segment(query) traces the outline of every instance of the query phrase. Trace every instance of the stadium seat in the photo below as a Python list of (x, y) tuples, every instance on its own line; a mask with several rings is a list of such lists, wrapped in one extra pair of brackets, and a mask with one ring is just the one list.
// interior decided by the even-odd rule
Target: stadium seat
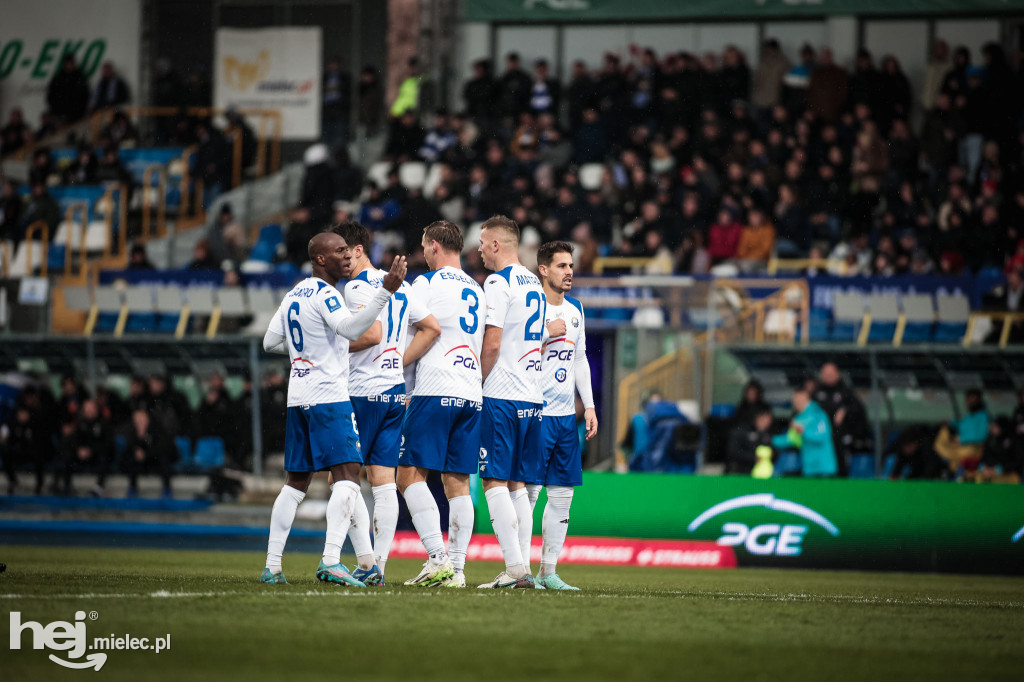
[(383, 188), (387, 186), (388, 176), (392, 166), (391, 162), (381, 161), (372, 164), (367, 171), (366, 175), (367, 179), (373, 181), (378, 187)]
[(433, 199), (436, 190), (443, 180), (443, 174), (444, 164), (439, 163), (435, 163), (430, 166), (423, 187), (424, 196), (429, 199)]
[(402, 186), (407, 189), (422, 189), (425, 183), (427, 175), (427, 168), (425, 163), (413, 161), (402, 163), (399, 169), (399, 181)]
[(265, 224), (260, 229), (258, 240), (260, 242), (266, 242), (275, 245), (282, 243), (284, 238), (282, 226), (279, 224)]
[(870, 326), (867, 330), (867, 342), (891, 342), (895, 334), (900, 314), (898, 297), (894, 294), (873, 294), (868, 295), (867, 302), (867, 308)]
[(38, 241), (27, 242), (23, 240), (15, 251), (11, 260), (8, 273), (10, 277), (17, 278), (35, 274), (28, 271), (29, 254), (31, 253), (31, 259), (33, 271), (40, 268), (42, 263), (43, 251), (42, 243)]
[[(212, 315), (216, 307), (214, 301), (213, 288), (206, 286), (190, 286), (186, 288), (186, 299), (190, 314), (193, 318), (196, 316), (208, 317)], [(198, 321), (192, 324), (198, 324)]]
[(146, 286), (130, 286), (125, 289), (125, 304), (127, 311), (127, 318), (119, 321), (119, 329), (115, 329), (115, 334), (120, 336), (120, 332), (149, 333), (156, 331), (158, 318), (154, 302), (153, 290)]
[(240, 273), (248, 275), (254, 275), (265, 274), (273, 271), (273, 267), (271, 263), (266, 261), (250, 259), (243, 262), (240, 266)]
[(95, 289), (94, 297), (97, 313), (96, 325), (89, 331), (112, 332), (116, 327), (123, 307), (122, 294), (115, 286), (100, 286)]
[(850, 460), (849, 477), (856, 479), (871, 479), (875, 477), (876, 465), (874, 454), (853, 454)]
[(865, 310), (865, 305), (863, 297), (859, 292), (837, 292), (834, 299), (833, 318), (833, 326), (829, 338), (834, 341), (852, 342), (856, 340), (864, 318)]
[(203, 470), (216, 469), (224, 466), (225, 460), (225, 446), (223, 440), (218, 437), (205, 437), (197, 440), (192, 460), (197, 468)]
[(273, 313), (278, 307), (280, 300), (275, 299), (275, 293), (270, 287), (249, 287), (247, 292), (249, 301), (249, 309), (253, 314), (262, 313)]
[(939, 342), (961, 342), (965, 333), (970, 314), (970, 303), (966, 296), (959, 294), (941, 294), (936, 295), (936, 301), (938, 313), (938, 323), (935, 330), (934, 341)]
[(603, 181), (605, 172), (605, 165), (598, 163), (589, 163), (583, 165), (579, 171), (579, 179), (580, 185), (584, 190), (591, 191), (599, 189)]
[(174, 469), (180, 471), (185, 471), (192, 464), (192, 453), (191, 440), (187, 437), (179, 436), (174, 439), (175, 444), (178, 454), (178, 461)]
[(725, 419), (731, 418), (735, 415), (736, 407), (733, 403), (718, 403), (712, 405), (709, 414), (710, 417)]
[(832, 318), (829, 310), (818, 308), (811, 308), (809, 312), (809, 341), (824, 341), (830, 338)]
[(933, 300), (931, 294), (919, 294), (909, 293), (903, 295), (901, 299), (903, 320), (904, 327), (900, 341), (904, 343), (925, 342), (931, 340), (935, 318), (935, 312)]
[(156, 308), (158, 315), (156, 330), (165, 333), (176, 333), (179, 329), (183, 335), (184, 329), (183, 316), (184, 312), (183, 305), (182, 289), (177, 286), (157, 286), (156, 291)]

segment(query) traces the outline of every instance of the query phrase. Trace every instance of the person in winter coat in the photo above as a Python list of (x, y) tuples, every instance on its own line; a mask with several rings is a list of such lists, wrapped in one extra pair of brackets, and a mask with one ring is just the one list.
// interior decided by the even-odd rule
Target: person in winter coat
[(777, 449), (798, 449), (801, 457), (802, 474), (806, 477), (831, 477), (836, 475), (838, 470), (837, 459), (832, 437), (832, 431), (828, 416), (820, 406), (812, 400), (809, 391), (801, 389), (794, 392), (793, 397), (794, 416), (788, 431), (773, 438), (772, 445)]

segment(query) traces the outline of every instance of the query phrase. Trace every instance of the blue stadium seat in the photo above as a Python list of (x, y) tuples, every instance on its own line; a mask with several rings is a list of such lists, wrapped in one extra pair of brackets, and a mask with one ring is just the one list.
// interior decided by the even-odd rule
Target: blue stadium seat
[(849, 477), (856, 479), (871, 479), (875, 477), (875, 458), (873, 454), (856, 454), (851, 456), (850, 464)]
[(65, 263), (66, 246), (63, 244), (54, 244), (50, 243), (47, 258), (47, 265), (50, 270), (63, 270)]
[(193, 456), (193, 461), (196, 467), (203, 469), (214, 469), (224, 466), (225, 460), (225, 446), (223, 440), (218, 437), (205, 437), (197, 440)]
[(729, 403), (720, 403), (712, 405), (709, 415), (711, 417), (726, 419), (732, 418), (734, 416), (736, 409), (736, 405)]
[[(131, 149), (121, 149), (118, 156), (136, 182), (141, 183), (146, 169), (153, 164), (160, 164), (165, 166), (173, 160), (182, 156), (184, 149), (180, 148), (135, 148)], [(151, 182), (155, 187), (158, 182), (158, 176), (154, 173)]]
[(882, 472), (880, 477), (887, 479), (891, 477), (898, 461), (898, 454), (889, 454), (885, 459), (883, 463)]
[(802, 468), (799, 454), (796, 451), (790, 450), (780, 453), (774, 468), (774, 476), (779, 477), (789, 475), (801, 472)]
[(284, 238), (282, 226), (279, 224), (268, 224), (263, 226), (262, 226), (259, 233), (258, 242), (267, 242), (273, 245), (276, 245), (282, 243)]
[(276, 245), (269, 242), (260, 240), (254, 246), (249, 257), (251, 260), (269, 263), (273, 262), (276, 249)]
[(829, 310), (820, 308), (812, 308), (809, 312), (809, 339), (812, 341), (821, 341), (830, 339), (832, 317)]
[(176, 464), (175, 469), (180, 472), (187, 471), (192, 464), (192, 453), (191, 438), (180, 436), (174, 439), (175, 445), (178, 452), (179, 458)]

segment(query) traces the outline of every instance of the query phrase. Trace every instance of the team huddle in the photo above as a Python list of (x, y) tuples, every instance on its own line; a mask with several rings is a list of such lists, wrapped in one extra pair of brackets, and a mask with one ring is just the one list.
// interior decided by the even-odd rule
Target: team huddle
[[(382, 584), (399, 516), (398, 493), (402, 494), (427, 555), (422, 571), (406, 585), (466, 587), (464, 569), (475, 520), (469, 476), (479, 473), (492, 524), (506, 568), (482, 588), (534, 588), (573, 590), (555, 571), (565, 539), (574, 487), (582, 484), (582, 458), (576, 419), (576, 392), (583, 403), (587, 439), (598, 429), (586, 352), (584, 316), (580, 302), (565, 295), (573, 285), (572, 245), (551, 241), (538, 249), (539, 277), (518, 262), (519, 228), (513, 220), (497, 215), (482, 224), (479, 250), (489, 274), (483, 287), (461, 269), (462, 229), (446, 220), (425, 227), (421, 245), (430, 271), (407, 284), (405, 257), (396, 257), (388, 272), (369, 263), (370, 233), (357, 222), (346, 222), (314, 237), (308, 246), (313, 275), (297, 284), (284, 298), (264, 337), (265, 350), (288, 354), (292, 364), (288, 389), (285, 461), (287, 479), (273, 507), (266, 565), (260, 582), (285, 584), (281, 558), (295, 515), (315, 472), (329, 471), (326, 546), (316, 576), (320, 581), (361, 587)], [(535, 579), (529, 563), (534, 511), (541, 487), (547, 489), (540, 570)], [(431, 471), (440, 472), (450, 511), (447, 549), (442, 536), (440, 512), (426, 481)], [(359, 468), (364, 465), (374, 500), (373, 528), (359, 485)], [(346, 535), (350, 538), (359, 566), (351, 572), (339, 559)], [(335, 286), (346, 278), (343, 295)]]

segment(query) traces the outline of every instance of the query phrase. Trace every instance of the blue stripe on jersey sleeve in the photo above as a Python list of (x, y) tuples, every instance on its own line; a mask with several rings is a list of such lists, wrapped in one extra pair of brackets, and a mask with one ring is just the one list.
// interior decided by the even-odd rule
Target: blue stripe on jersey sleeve
[(425, 278), (428, 283), (432, 278), (438, 271), (439, 270), (434, 270), (423, 273), (421, 276)]
[(323, 291), (321, 290), (327, 286), (327, 284), (326, 283), (322, 281), (317, 281), (318, 287), (318, 292)]
[(583, 315), (583, 306), (579, 300), (572, 297), (566, 295), (564, 298), (566, 302), (570, 303), (578, 309), (581, 315)]
[(369, 283), (368, 275), (369, 271), (368, 269), (364, 269), (360, 274), (355, 277), (354, 280), (358, 280), (363, 281)]

